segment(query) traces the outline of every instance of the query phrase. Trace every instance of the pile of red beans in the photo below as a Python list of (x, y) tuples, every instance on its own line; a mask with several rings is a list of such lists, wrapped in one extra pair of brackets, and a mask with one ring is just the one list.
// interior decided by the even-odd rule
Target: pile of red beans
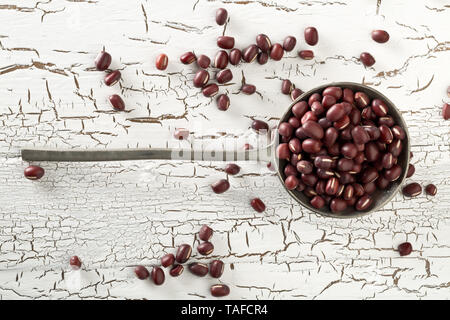
[(321, 92), (312, 94), (307, 101), (298, 101), (291, 109), (292, 114), (288, 121), (280, 124), (278, 128), (281, 142), (276, 151), (277, 157), (284, 161), (285, 185), (287, 189), (302, 192), (311, 199), (310, 204), (318, 210), (328, 206), (333, 213), (343, 212), (351, 206), (358, 211), (368, 210), (373, 203), (372, 194), (378, 189), (387, 189), (390, 183), (400, 178), (403, 169), (396, 162), (403, 149), (404, 130), (394, 122), (384, 101), (379, 99), (371, 99), (365, 92), (353, 92), (350, 88), (328, 87)]

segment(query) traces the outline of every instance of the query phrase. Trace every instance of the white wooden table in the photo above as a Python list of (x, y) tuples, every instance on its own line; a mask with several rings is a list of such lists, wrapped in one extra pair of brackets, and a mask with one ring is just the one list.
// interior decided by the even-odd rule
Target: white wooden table
[[(149, 281), (138, 281), (133, 274), (133, 264), (156, 264), (161, 256), (183, 242), (196, 244), (195, 234), (204, 222), (216, 229), (213, 256), (227, 263), (222, 281), (231, 287), (230, 299), (317, 299), (450, 298), (450, 122), (442, 119), (441, 111), (449, 81), (450, 49), (450, 2), (437, 0), (417, 1), (352, 0), (330, 1), (217, 1), (193, 0), (179, 1), (37, 0), (0, 1), (0, 234), (0, 297), (4, 299), (22, 298), (79, 299), (139, 298), (156, 299), (209, 298), (209, 286), (217, 282), (208, 277), (199, 279), (185, 272), (180, 279), (168, 278), (164, 286), (155, 288)], [(409, 126), (416, 173), (410, 181), (437, 184), (439, 193), (434, 198), (423, 195), (409, 201), (400, 194), (381, 211), (357, 220), (340, 220), (320, 217), (299, 206), (285, 193), (277, 177), (262, 163), (240, 163), (242, 172), (231, 180), (231, 190), (219, 196), (211, 192), (209, 184), (224, 177), (224, 163), (147, 161), (96, 163), (39, 163), (47, 171), (43, 179), (35, 182), (24, 179), (22, 170), (28, 165), (18, 156), (21, 146), (46, 146), (64, 148), (178, 147), (171, 134), (176, 127), (188, 127), (195, 139), (229, 137), (239, 139), (254, 117), (274, 125), (291, 101), (280, 93), (281, 79), (289, 78), (303, 90), (332, 81), (364, 82), (387, 95), (398, 106)], [(231, 95), (231, 108), (226, 112), (218, 111), (213, 100), (202, 96), (192, 85), (194, 67), (181, 65), (178, 57), (187, 50), (214, 56), (217, 35), (235, 35), (238, 48), (251, 44), (258, 33), (267, 33), (275, 43), (292, 34), (298, 38), (297, 48), (280, 61), (235, 67), (233, 85), (220, 88)], [(121, 86), (107, 87), (101, 82), (104, 74), (93, 69), (93, 59), (103, 47), (114, 56), (112, 67), (123, 71)], [(316, 25), (320, 34), (314, 60), (304, 61), (295, 56), (298, 49), (307, 48), (303, 38), (303, 28)], [(107, 102), (108, 94), (121, 93), (127, 105), (127, 112), (113, 112)], [(387, 29), (392, 39), (386, 44), (377, 44), (369, 38), (371, 29)], [(215, 9), (225, 6), (231, 18), (226, 30), (214, 22)], [(259, 95), (237, 95), (243, 74), (248, 82), (256, 85)], [(153, 67), (157, 54), (167, 52), (171, 63), (164, 73)], [(362, 51), (370, 51), (378, 62), (366, 70), (357, 59)], [(75, 253), (85, 262), (83, 271), (71, 272), (67, 260)], [(248, 203), (256, 195), (269, 207), (264, 214), (257, 214)], [(415, 249), (409, 257), (400, 257), (395, 248), (407, 239)]]

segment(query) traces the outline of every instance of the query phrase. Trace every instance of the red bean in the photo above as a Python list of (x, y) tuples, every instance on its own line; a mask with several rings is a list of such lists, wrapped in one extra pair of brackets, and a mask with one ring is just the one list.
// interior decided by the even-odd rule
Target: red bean
[(384, 143), (390, 144), (393, 140), (393, 135), (389, 127), (385, 125), (381, 125), (379, 128), (380, 132), (380, 136), (379, 140)]
[(310, 50), (302, 50), (298, 52), (299, 57), (305, 60), (310, 60), (314, 58), (314, 52)]
[(175, 256), (172, 254), (165, 254), (161, 259), (161, 265), (166, 268), (173, 265), (175, 261)]
[(190, 64), (196, 61), (196, 57), (194, 53), (192, 52), (187, 52), (180, 56), (180, 61), (184, 64)]
[(280, 44), (276, 43), (271, 47), (270, 54), (270, 58), (277, 61), (281, 60), (281, 59), (283, 56), (284, 52), (283, 48)]
[(292, 125), (291, 126), (295, 129), (299, 127), (300, 127), (301, 124), (298, 118), (294, 117), (291, 117), (288, 119), (288, 123)]
[(212, 97), (216, 95), (218, 93), (219, 89), (218, 85), (214, 83), (213, 83), (206, 86), (202, 89), (202, 92), (205, 97)]
[(27, 179), (32, 180), (37, 180), (43, 177), (45, 173), (45, 171), (42, 167), (34, 165), (31, 165), (24, 169), (24, 175)]
[(224, 179), (221, 179), (211, 185), (212, 190), (216, 193), (219, 194), (223, 193), (229, 189), (230, 185), (228, 181)]
[(161, 70), (165, 70), (167, 68), (168, 64), (168, 58), (166, 54), (159, 54), (157, 58), (155, 64), (157, 69)]
[(316, 196), (310, 200), (310, 203), (314, 208), (319, 209), (323, 208), (325, 204), (325, 200), (320, 196)]
[(95, 65), (97, 70), (102, 71), (104, 71), (108, 69), (111, 63), (112, 59), (110, 54), (104, 51), (101, 51), (97, 56), (95, 60)]
[(293, 138), (289, 141), (288, 145), (291, 152), (295, 154), (299, 154), (302, 151), (301, 142), (298, 138)]
[(382, 168), (387, 169), (391, 169), (394, 164), (394, 155), (393, 157), (392, 153), (389, 152), (387, 153), (386, 153), (382, 156), (381, 161)]
[(363, 52), (362, 54), (361, 52), (360, 58), (361, 62), (366, 66), (369, 67), (375, 64), (375, 60), (371, 54), (367, 52)]
[(358, 211), (362, 211), (366, 210), (372, 205), (373, 201), (374, 200), (370, 197), (371, 196), (366, 194), (359, 198), (355, 205), (355, 209)]
[(328, 109), (332, 106), (336, 104), (336, 100), (337, 101), (335, 97), (331, 95), (323, 95), (322, 102), (321, 102), (323, 107), (326, 109)]
[(252, 125), (251, 124), (252, 129), (258, 133), (267, 133), (267, 132), (269, 128), (267, 123), (261, 120), (253, 120)]
[(314, 174), (302, 174), (301, 177), (302, 181), (308, 186), (313, 187), (315, 186), (318, 180), (318, 177)]
[(343, 115), (345, 116), (339, 120), (335, 122), (334, 122), (333, 126), (338, 130), (342, 130), (346, 128), (350, 125), (350, 119), (347, 115)]
[(326, 114), (326, 118), (331, 121), (337, 121), (341, 119), (345, 115), (345, 111), (343, 105), (341, 104), (336, 104), (329, 108)]
[(396, 125), (392, 127), (391, 130), (393, 134), (396, 139), (403, 140), (406, 136), (406, 134), (404, 130), (400, 126)]
[(333, 165), (334, 160), (330, 157), (321, 155), (322, 156), (317, 156), (314, 160), (314, 164), (317, 168), (326, 169), (330, 169)]
[(322, 98), (321, 94), (317, 93), (315, 93), (311, 95), (308, 100), (308, 104), (311, 106), (313, 102), (318, 101), (320, 102), (322, 99)]
[(155, 285), (161, 285), (164, 283), (165, 279), (165, 275), (163, 270), (159, 267), (155, 267), (152, 269), (151, 276), (151, 277)]
[(322, 142), (320, 140), (312, 139), (307, 139), (302, 142), (302, 148), (305, 152), (310, 153), (315, 153), (319, 152), (322, 146)]
[(253, 62), (256, 58), (258, 53), (258, 47), (255, 45), (251, 45), (245, 49), (244, 50), (242, 53), (243, 60), (248, 63), (249, 63)]
[(407, 185), (406, 185), (402, 190), (403, 195), (410, 197), (414, 197), (422, 193), (422, 188), (420, 184), (416, 183), (411, 183)]
[(229, 295), (230, 291), (229, 287), (227, 285), (223, 284), (218, 284), (211, 286), (210, 291), (211, 291), (211, 295), (215, 297), (223, 297)]
[(450, 104), (446, 103), (443, 106), (442, 111), (442, 115), (444, 119), (445, 120), (446, 120), (450, 119)]
[(330, 195), (334, 195), (337, 193), (339, 186), (339, 182), (337, 178), (336, 177), (333, 177), (329, 178), (326, 184), (325, 190), (326, 194)]
[(147, 269), (143, 266), (140, 265), (135, 267), (134, 271), (138, 279), (143, 280), (147, 279), (149, 277), (149, 273)]
[(219, 36), (217, 39), (217, 44), (220, 48), (225, 49), (231, 49), (233, 48), (235, 43), (235, 39), (233, 37), (227, 36)]
[(400, 255), (401, 256), (405, 256), (409, 255), (412, 251), (412, 247), (411, 243), (407, 242), (404, 242), (398, 246), (398, 251)]
[(308, 104), (304, 101), (298, 101), (292, 108), (292, 113), (298, 118), (302, 118), (305, 113), (307, 112), (308, 108)]
[(379, 99), (374, 99), (372, 102), (372, 110), (378, 117), (382, 117), (386, 116), (388, 112), (388, 108), (385, 102)]
[(282, 143), (277, 147), (276, 151), (276, 155), (278, 159), (282, 159), (289, 160), (291, 156), (291, 151), (290, 153), (289, 147), (287, 143)]
[(379, 43), (386, 43), (389, 39), (390, 38), (388, 32), (387, 32), (384, 30), (373, 30), (371, 34), (373, 40)]
[(222, 94), (218, 96), (217, 101), (217, 106), (219, 110), (225, 111), (229, 108), (230, 104), (230, 100), (228, 96), (226, 94)]
[(283, 44), (283, 49), (288, 52), (292, 51), (295, 47), (297, 42), (295, 37), (291, 36), (289, 36), (285, 38)]
[(172, 277), (177, 277), (183, 273), (184, 269), (183, 265), (179, 264), (180, 265), (174, 265), (171, 269), (169, 273)]
[(396, 164), (390, 169), (386, 169), (384, 173), (384, 177), (388, 180), (391, 181), (393, 181), (397, 180), (400, 176), (402, 172), (402, 168), (398, 165)]
[(373, 182), (377, 179), (379, 175), (377, 170), (376, 169), (372, 167), (369, 167), (363, 171), (361, 178), (361, 182), (365, 184), (368, 183)]
[(220, 278), (222, 275), (224, 271), (224, 263), (220, 260), (213, 260), (210, 264), (209, 270), (210, 274), (213, 278)]
[(227, 10), (223, 8), (218, 8), (216, 12), (216, 17), (215, 17), (217, 25), (224, 25), (227, 20), (228, 16), (228, 14)]
[(188, 138), (189, 134), (189, 130), (188, 130), (184, 128), (177, 128), (174, 133), (174, 135), (175, 139), (180, 140), (186, 140)]
[(230, 69), (226, 69), (219, 71), (216, 75), (216, 79), (218, 83), (223, 84), (228, 82), (232, 80), (233, 79), (233, 75)]
[(72, 256), (69, 261), (69, 265), (73, 268), (71, 269), (77, 270), (81, 268), (82, 263), (79, 257), (77, 256)]
[(267, 63), (268, 61), (269, 55), (267, 53), (263, 52), (259, 52), (257, 56), (257, 62), (261, 65), (263, 65)]
[(206, 276), (208, 273), (209, 270), (208, 265), (196, 262), (194, 263), (189, 264), (188, 268), (192, 274), (202, 277)]
[[(284, 169), (284, 173), (286, 176), (287, 177), (292, 175), (293, 176), (297, 176), (298, 171), (297, 173), (296, 167), (293, 167), (295, 166), (291, 164), (287, 164)], [(291, 182), (293, 182), (292, 180)]]
[(356, 156), (358, 151), (357, 150), (356, 146), (352, 143), (345, 143), (341, 148), (340, 150), (343, 156), (348, 159), (352, 159)]
[(363, 92), (356, 92), (354, 96), (354, 99), (357, 106), (361, 109), (365, 108), (369, 104), (370, 100), (368, 96)]
[(308, 137), (319, 140), (323, 138), (324, 136), (324, 131), (323, 129), (317, 122), (313, 121), (307, 121), (302, 125), (304, 132)]
[(376, 181), (376, 185), (379, 189), (383, 190), (387, 188), (390, 182), (385, 178), (383, 176), (379, 176), (377, 180)]
[(261, 199), (257, 198), (253, 198), (250, 203), (254, 210), (260, 213), (264, 212), (266, 208), (265, 204), (263, 203)]
[(256, 87), (254, 85), (248, 84), (244, 84), (241, 89), (242, 92), (248, 95), (251, 95), (255, 93), (256, 91)]
[(206, 70), (202, 69), (198, 71), (194, 77), (193, 82), (194, 86), (200, 88), (206, 85), (208, 82), (210, 78), (209, 74)]
[(216, 55), (214, 61), (214, 66), (219, 69), (225, 69), (228, 64), (229, 60), (228, 54), (226, 51), (222, 50), (220, 50)]
[(342, 98), (343, 94), (342, 88), (334, 86), (332, 86), (324, 89), (322, 93), (323, 96), (328, 95), (333, 96), (336, 100), (340, 100)]
[(308, 45), (315, 46), (318, 42), (318, 32), (316, 28), (314, 27), (309, 27), (305, 29), (304, 34), (305, 40)]
[(204, 241), (209, 241), (213, 235), (213, 229), (206, 225), (203, 225), (200, 230), (199, 233), (199, 238)]
[(205, 256), (210, 254), (213, 252), (214, 248), (213, 244), (207, 241), (202, 243), (197, 246), (197, 250), (200, 254)]
[[(325, 109), (321, 103), (317, 101), (315, 101), (311, 106), (311, 111), (317, 116), (319, 116), (323, 114), (325, 110)], [(331, 122), (325, 117), (323, 121), (327, 121), (327, 125), (329, 123), (331, 126)], [(322, 124), (321, 126), (323, 127)]]
[(262, 52), (269, 52), (272, 46), (271, 42), (268, 36), (264, 34), (258, 34), (256, 38), (256, 44), (259, 49), (261, 49)]
[(355, 102), (354, 97), (354, 93), (351, 89), (347, 88), (344, 88), (343, 91), (343, 101), (352, 104)]
[(238, 65), (240, 63), (242, 56), (242, 54), (240, 50), (238, 49), (233, 49), (230, 51), (229, 58), (229, 62), (233, 65)]
[(125, 104), (121, 97), (119, 95), (116, 94), (109, 96), (109, 98), (108, 98), (111, 105), (115, 110), (122, 111), (125, 109)]
[(341, 171), (345, 172), (350, 171), (353, 167), (354, 163), (353, 160), (344, 158), (340, 158), (337, 164), (337, 167), (340, 172)]
[[(200, 55), (197, 60), (197, 65), (201, 68), (205, 69), (209, 67), (211, 62), (211, 60), (208, 56), (204, 55)], [(238, 51), (240, 52), (239, 49)]]
[(112, 86), (118, 82), (121, 78), (121, 74), (120, 71), (116, 70), (106, 75), (104, 79), (104, 83), (108, 86)]
[(372, 142), (370, 142), (366, 144), (365, 149), (365, 154), (367, 161), (372, 162), (373, 162), (379, 159), (380, 155), (380, 152), (376, 144)]
[(190, 245), (186, 244), (183, 244), (179, 246), (175, 257), (177, 262), (180, 263), (185, 263), (190, 257), (192, 252), (192, 248)]
[[(281, 92), (284, 94), (290, 94), (293, 89), (293, 86), (291, 81), (287, 79), (286, 79), (282, 81)], [(306, 113), (306, 108), (305, 111)]]
[(434, 184), (430, 184), (426, 186), (425, 190), (427, 194), (431, 196), (435, 196), (437, 192), (437, 188)]
[(237, 165), (233, 163), (229, 163), (231, 164), (227, 164), (225, 168), (225, 172), (230, 175), (235, 175), (239, 173), (241, 168)]
[(296, 189), (299, 183), (299, 181), (296, 176), (292, 175), (289, 175), (285, 180), (284, 182), (285, 186), (288, 190), (292, 190)]
[(292, 90), (290, 95), (292, 100), (294, 101), (303, 94), (303, 91), (301, 89), (297, 88), (296, 88)]
[(334, 213), (342, 212), (343, 211), (347, 208), (347, 204), (345, 200), (337, 198), (333, 198), (335, 199), (331, 200), (330, 207), (331, 211)]

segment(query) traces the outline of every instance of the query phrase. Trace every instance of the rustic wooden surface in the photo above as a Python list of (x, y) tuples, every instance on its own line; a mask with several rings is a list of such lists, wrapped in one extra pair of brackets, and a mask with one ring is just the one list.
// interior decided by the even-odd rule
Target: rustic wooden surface
[[(148, 281), (137, 281), (132, 272), (134, 264), (154, 265), (163, 254), (182, 242), (197, 244), (195, 234), (204, 222), (216, 229), (214, 256), (227, 263), (222, 281), (231, 287), (230, 299), (315, 299), (450, 298), (450, 169), (449, 150), (450, 122), (442, 120), (441, 105), (449, 100), (446, 94), (450, 56), (450, 1), (386, 1), (382, 0), (284, 1), (129, 0), (125, 1), (89, 0), (0, 1), (0, 6), (0, 125), (0, 297), (4, 299), (169, 298), (210, 298), (208, 287), (217, 282), (210, 278), (198, 279), (185, 272), (180, 279), (168, 279), (163, 287), (155, 287)], [(224, 163), (148, 161), (105, 163), (41, 163), (47, 174), (38, 182), (24, 180), (20, 148), (26, 146), (48, 146), (64, 148), (160, 147), (177, 146), (171, 137), (174, 127), (188, 127), (196, 139), (229, 137), (239, 140), (255, 116), (274, 125), (290, 102), (279, 92), (281, 80), (288, 78), (304, 90), (331, 81), (350, 81), (367, 83), (387, 95), (401, 110), (410, 128), (416, 173), (412, 180), (425, 184), (433, 181), (439, 188), (436, 198), (423, 195), (411, 200), (399, 195), (381, 211), (364, 218), (349, 220), (326, 219), (301, 208), (285, 193), (276, 176), (262, 163), (241, 163), (241, 174), (230, 178), (232, 188), (223, 195), (213, 195), (208, 184), (224, 176)], [(240, 48), (253, 42), (256, 33), (267, 33), (275, 43), (292, 34), (299, 40), (295, 51), (286, 55), (281, 61), (235, 67), (233, 84), (220, 89), (230, 93), (232, 105), (226, 113), (217, 110), (213, 99), (205, 98), (191, 84), (194, 68), (179, 63), (178, 56), (189, 49), (212, 56), (216, 51), (215, 38), (223, 33), (235, 36)], [(103, 73), (94, 70), (92, 61), (103, 46), (113, 55), (112, 68), (121, 69), (124, 81), (112, 88), (102, 84)], [(296, 49), (307, 48), (302, 35), (305, 26), (315, 25), (321, 34), (314, 61), (301, 61), (296, 55)], [(121, 93), (127, 104), (126, 112), (113, 112), (106, 102), (107, 95)], [(371, 41), (370, 31), (376, 27), (388, 30), (392, 39), (385, 45)], [(224, 6), (232, 17), (225, 28), (215, 25), (214, 12)], [(154, 59), (161, 51), (169, 54), (170, 64), (166, 72), (155, 70)], [(242, 78), (258, 87), (258, 95), (246, 96), (238, 93)], [(370, 51), (378, 62), (371, 68), (364, 68), (358, 60), (361, 51)], [(258, 195), (269, 207), (263, 215), (254, 212), (248, 202)], [(412, 243), (415, 252), (402, 258), (394, 248), (406, 239)], [(82, 271), (69, 271), (68, 258), (77, 253), (85, 263)]]

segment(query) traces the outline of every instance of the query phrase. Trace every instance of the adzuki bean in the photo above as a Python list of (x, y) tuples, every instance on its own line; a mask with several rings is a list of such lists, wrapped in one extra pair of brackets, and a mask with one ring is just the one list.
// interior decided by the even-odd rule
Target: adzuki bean
[(222, 275), (224, 271), (224, 263), (220, 260), (213, 260), (210, 264), (209, 269), (210, 275), (214, 278), (220, 278)]
[(307, 27), (304, 31), (304, 35), (306, 43), (311, 46), (315, 46), (318, 42), (318, 40), (319, 38), (317, 29), (314, 27)]
[(404, 242), (398, 246), (398, 251), (400, 255), (401, 256), (405, 256), (409, 255), (412, 251), (412, 247), (411, 243), (407, 242)]
[(42, 167), (34, 165), (31, 165), (24, 169), (24, 175), (27, 179), (32, 180), (37, 180), (43, 177), (45, 173), (45, 171)]
[(262, 200), (258, 198), (253, 198), (250, 203), (254, 210), (260, 213), (264, 212), (266, 207)]
[(230, 51), (229, 58), (229, 62), (233, 65), (238, 65), (240, 63), (242, 56), (241, 50), (237, 49), (233, 49)]
[(285, 38), (283, 42), (283, 49), (288, 52), (292, 51), (295, 47), (297, 42), (296, 38), (293, 36), (289, 36)]
[(227, 36), (219, 36), (217, 39), (217, 44), (220, 48), (225, 49), (231, 49), (233, 48), (235, 43), (235, 39), (233, 37)]
[(256, 91), (256, 87), (254, 85), (248, 84), (244, 84), (241, 89), (242, 92), (248, 95), (251, 95), (255, 93)]
[(220, 9), (217, 9), (215, 18), (218, 25), (224, 25), (227, 20), (228, 16), (228, 14), (227, 10), (223, 8), (218, 8)]
[(219, 194), (223, 193), (229, 189), (230, 185), (231, 184), (227, 181), (229, 180), (221, 179), (211, 185), (212, 190), (217, 194)]
[(224, 69), (227, 67), (229, 60), (228, 54), (226, 51), (222, 50), (221, 50), (216, 54), (214, 62), (214, 66), (219, 69)]
[(199, 233), (199, 238), (204, 241), (208, 241), (212, 238), (213, 234), (213, 229), (206, 225), (203, 225), (200, 230)]
[(201, 68), (205, 69), (209, 67), (211, 62), (211, 60), (208, 56), (204, 55), (200, 55), (197, 59), (197, 65)]
[(211, 293), (212, 296), (217, 297), (223, 297), (229, 295), (230, 291), (230, 289), (227, 285), (223, 284), (215, 284), (217, 285), (212, 285), (210, 289)]
[(110, 96), (109, 97), (108, 99), (111, 105), (115, 110), (122, 111), (125, 109), (125, 104), (123, 100), (119, 95), (115, 94)]
[(225, 111), (229, 108), (230, 104), (230, 100), (228, 96), (226, 94), (222, 94), (218, 96), (217, 101), (217, 106), (219, 110)]
[(205, 241), (197, 246), (197, 250), (200, 254), (205, 256), (210, 254), (213, 252), (214, 248), (213, 244), (211, 242)]
[(194, 53), (192, 52), (187, 52), (180, 56), (180, 61), (184, 64), (190, 64), (196, 61), (196, 57)]
[(212, 97), (216, 95), (218, 93), (219, 89), (218, 85), (214, 83), (213, 83), (206, 86), (202, 89), (202, 92), (205, 97)]
[(310, 60), (314, 58), (314, 52), (310, 50), (302, 50), (298, 52), (299, 57), (305, 60)]
[(69, 263), (72, 268), (72, 269), (77, 270), (81, 268), (82, 263), (79, 257), (77, 256), (72, 256), (69, 261)]
[(168, 64), (168, 56), (165, 54), (161, 54), (157, 56), (155, 65), (158, 70), (165, 70), (167, 68)]
[(102, 71), (104, 71), (108, 69), (111, 63), (112, 59), (111, 55), (108, 53), (104, 51), (101, 51), (97, 56), (95, 60), (95, 65), (97, 70)]
[(422, 193), (422, 188), (420, 184), (416, 183), (411, 183), (407, 185), (402, 189), (403, 194), (408, 197), (413, 197), (417, 196)]
[(161, 259), (161, 265), (166, 268), (173, 265), (175, 261), (175, 256), (172, 254), (165, 254)]
[(118, 82), (121, 78), (121, 74), (120, 71), (116, 70), (112, 72), (105, 76), (104, 81), (104, 83), (108, 86), (112, 86)]
[(251, 45), (245, 49), (244, 50), (242, 53), (243, 60), (248, 63), (249, 63), (253, 62), (256, 58), (258, 53), (258, 47), (255, 45)]
[(437, 192), (437, 188), (434, 184), (430, 184), (426, 186), (425, 190), (427, 194), (431, 196), (435, 196)]
[(178, 263), (185, 263), (190, 257), (192, 252), (192, 248), (190, 245), (186, 244), (183, 244), (179, 246), (175, 258)]
[(143, 280), (147, 279), (149, 277), (149, 273), (147, 269), (143, 266), (140, 265), (135, 267), (134, 272), (136, 275), (138, 279)]
[(159, 267), (153, 267), (153, 268), (151, 272), (151, 277), (155, 285), (161, 285), (164, 283), (165, 279), (165, 275), (163, 270)]
[(373, 40), (379, 43), (385, 43), (388, 41), (390, 37), (388, 33), (384, 30), (373, 30), (371, 34)]
[(261, 65), (263, 65), (267, 63), (269, 58), (269, 55), (265, 52), (259, 52), (257, 56), (257, 62)]
[(360, 56), (360, 59), (363, 64), (368, 67), (373, 66), (375, 63), (376, 62), (374, 58), (371, 54), (367, 52), (362, 52)]
[(239, 173), (241, 168), (237, 165), (233, 163), (229, 163), (231, 164), (227, 164), (225, 168), (225, 172), (230, 175), (235, 175)]
[(258, 34), (256, 38), (256, 44), (259, 49), (263, 52), (268, 52), (272, 46), (271, 42), (268, 36), (264, 34)]
[(174, 265), (169, 272), (169, 274), (173, 277), (177, 277), (183, 273), (184, 269), (183, 265), (179, 264), (180, 265)]
[(208, 71), (202, 69), (198, 71), (197, 72), (194, 77), (193, 82), (194, 86), (198, 88), (200, 88), (206, 85), (208, 82), (210, 78)]
[(191, 273), (198, 276), (203, 277), (207, 275), (209, 270), (208, 266), (204, 264), (196, 262), (194, 263), (189, 264), (188, 268)]

